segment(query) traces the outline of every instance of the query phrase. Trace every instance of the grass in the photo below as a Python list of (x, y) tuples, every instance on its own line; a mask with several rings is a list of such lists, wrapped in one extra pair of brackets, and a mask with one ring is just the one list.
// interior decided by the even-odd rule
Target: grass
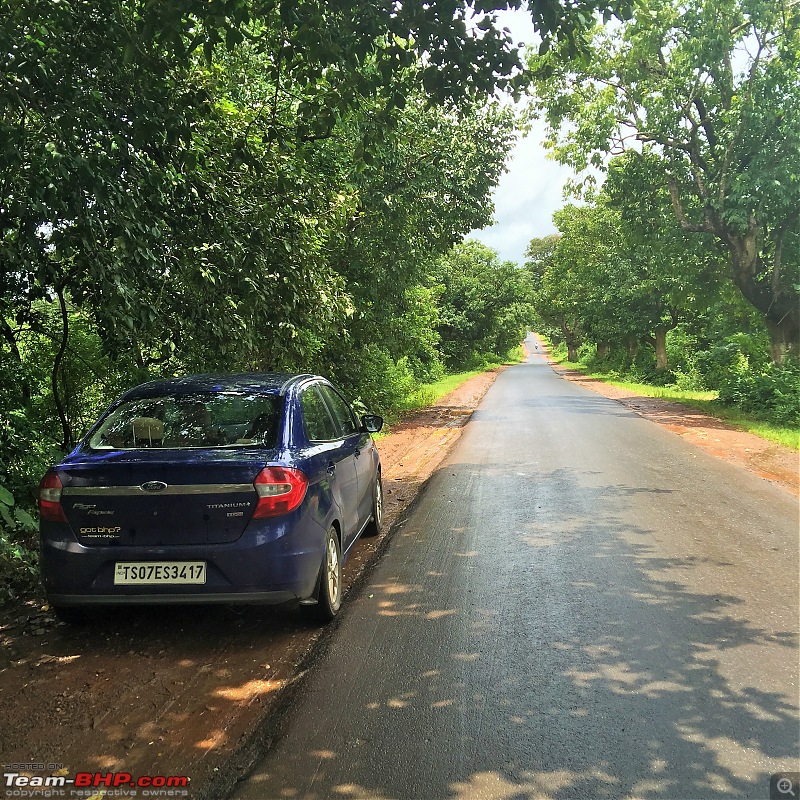
[(421, 385), (407, 397), (403, 404), (403, 410), (417, 410), (433, 405), (444, 396), (474, 376), (481, 374), (485, 370), (476, 370), (448, 375), (433, 383)]
[[(525, 353), (521, 345), (508, 353), (506, 360), (489, 360), (483, 363), (479, 369), (446, 375), (438, 381), (420, 385), (408, 394), (398, 410), (400, 412), (420, 410), (434, 405), (443, 397), (471, 378), (502, 365), (511, 365), (524, 361)], [(386, 424), (382, 432), (373, 438), (379, 439), (391, 432), (390, 426), (398, 420), (396, 414), (392, 414), (386, 420)]]
[(503, 360), (485, 362), (480, 369), (447, 375), (434, 383), (422, 384), (408, 396), (402, 406), (402, 410), (417, 410), (431, 406), (444, 396), (471, 378), (499, 366), (515, 364), (524, 360), (525, 354), (521, 345), (509, 353), (507, 359)]
[(627, 390), (643, 396), (668, 400), (700, 411), (724, 422), (735, 428), (796, 450), (800, 450), (800, 431), (793, 427), (780, 425), (730, 407), (720, 405), (717, 399), (717, 392), (684, 390), (673, 387), (661, 387), (625, 381), (610, 377), (607, 373), (588, 370), (584, 364), (566, 361), (566, 357), (553, 356), (553, 360), (562, 367), (578, 371), (590, 377)]
[[(487, 366), (483, 369), (451, 374), (444, 377), (436, 382), (420, 385), (407, 396), (399, 410), (399, 412), (416, 411), (432, 406), (441, 398), (471, 378), (493, 368), (496, 364)], [(399, 421), (398, 412), (392, 412), (385, 420), (383, 429), (379, 433), (371, 435), (373, 439), (378, 441), (392, 433), (392, 426)]]

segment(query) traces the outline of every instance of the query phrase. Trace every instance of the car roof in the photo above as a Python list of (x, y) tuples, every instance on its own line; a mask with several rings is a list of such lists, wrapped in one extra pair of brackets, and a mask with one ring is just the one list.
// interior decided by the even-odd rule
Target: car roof
[(129, 400), (139, 398), (159, 396), (163, 394), (181, 394), (227, 392), (236, 392), (270, 394), (284, 394), (290, 386), (313, 379), (324, 380), (319, 376), (306, 373), (285, 373), (281, 372), (261, 373), (252, 372), (248, 373), (228, 374), (208, 373), (151, 381), (132, 388), (123, 395), (121, 400)]

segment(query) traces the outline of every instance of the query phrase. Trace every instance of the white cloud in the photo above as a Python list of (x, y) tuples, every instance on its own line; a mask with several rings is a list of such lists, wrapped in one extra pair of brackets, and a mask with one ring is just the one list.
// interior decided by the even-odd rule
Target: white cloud
[[(519, 140), (511, 153), (507, 164), (508, 170), (501, 178), (493, 196), (496, 224), (481, 230), (472, 231), (469, 235), (498, 251), (501, 259), (513, 261), (521, 265), (524, 260), (524, 252), (532, 238), (544, 236), (555, 232), (551, 214), (564, 205), (563, 186), (572, 175), (571, 169), (548, 159), (541, 143), (544, 137), (544, 125), (535, 122), (528, 136)], [(518, 11), (506, 11), (498, 14), (498, 26), (509, 28), (515, 43), (533, 43), (538, 40), (529, 14), (524, 8)]]
[(498, 251), (502, 260), (509, 260), (521, 264), (524, 260), (524, 252), (532, 238), (544, 236), (556, 232), (552, 220), (552, 213), (564, 205), (563, 194), (563, 185), (572, 174), (570, 169), (547, 159), (545, 149), (541, 146), (542, 128), (534, 129), (528, 136), (518, 142), (509, 159), (507, 173), (501, 178), (493, 196), (495, 207), (495, 224), (490, 227), (471, 232), (469, 236), (478, 240)]

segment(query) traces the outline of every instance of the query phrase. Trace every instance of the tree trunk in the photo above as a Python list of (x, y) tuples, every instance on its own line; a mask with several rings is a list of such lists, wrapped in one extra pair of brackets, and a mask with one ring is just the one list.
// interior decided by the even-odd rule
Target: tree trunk
[[(800, 212), (797, 208), (769, 232), (765, 231), (754, 211), (750, 216), (747, 229), (743, 232), (727, 224), (721, 213), (706, 205), (704, 224), (691, 223), (687, 218), (681, 205), (677, 181), (671, 178), (669, 187), (674, 212), (684, 230), (712, 234), (728, 248), (733, 282), (748, 302), (763, 314), (770, 334), (772, 360), (780, 364), (787, 353), (800, 353), (800, 298), (792, 276), (784, 274), (782, 262), (783, 241), (788, 232), (794, 230)], [(769, 260), (762, 258), (763, 241), (771, 238), (774, 248)], [(702, 166), (693, 159), (695, 167)]]
[(65, 291), (63, 287), (57, 287), (56, 294), (59, 304), (62, 325), (61, 338), (58, 351), (54, 360), (51, 376), (51, 389), (53, 398), (62, 428), (62, 437), (61, 449), (66, 453), (72, 445), (72, 434), (70, 422), (66, 412), (64, 399), (62, 397), (59, 384), (60, 370), (62, 361), (65, 355), (68, 344), (69, 332), (69, 326), (68, 311), (65, 298)]
[(667, 369), (668, 365), (668, 359), (666, 345), (667, 328), (664, 326), (657, 326), (654, 331), (655, 335), (655, 343), (656, 367), (657, 371), (663, 371)]
[(775, 363), (781, 363), (786, 354), (800, 354), (800, 303), (795, 295), (775, 273), (772, 280), (756, 280), (760, 276), (780, 271), (780, 263), (773, 264), (771, 271), (762, 261), (756, 245), (756, 230), (743, 235), (729, 234), (728, 239), (734, 283), (748, 302), (763, 314), (769, 332), (771, 344), (771, 357)]
[(800, 335), (797, 322), (788, 318), (776, 323), (767, 318), (766, 326), (769, 333), (771, 357), (775, 364), (781, 364), (786, 355), (800, 356)]
[(604, 360), (609, 354), (610, 350), (610, 346), (608, 342), (598, 342), (596, 348), (596, 357), (600, 360)]
[(578, 359), (577, 354), (577, 349), (580, 344), (580, 337), (563, 322), (560, 325), (563, 334), (563, 338), (568, 350), (568, 360), (575, 363)]

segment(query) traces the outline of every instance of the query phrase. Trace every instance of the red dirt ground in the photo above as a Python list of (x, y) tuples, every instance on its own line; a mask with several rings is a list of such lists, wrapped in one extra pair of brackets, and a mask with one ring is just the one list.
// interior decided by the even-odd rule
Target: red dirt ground
[[(336, 627), (336, 623), (323, 630), (313, 628), (292, 608), (182, 608), (123, 610), (98, 618), (87, 628), (71, 628), (55, 621), (42, 600), (31, 600), (25, 607), (0, 613), (0, 764), (26, 775), (74, 774), (79, 771), (123, 771), (134, 775), (188, 776), (192, 779), (185, 797), (201, 800), (223, 797), (238, 776), (266, 749), (304, 676)], [(468, 380), (432, 408), (406, 415), (380, 443), (386, 493), (385, 532), (391, 529), (458, 438), (463, 426), (501, 369)], [(798, 453), (730, 429), (714, 419), (676, 405), (632, 395), (575, 374), (561, 372), (564, 377), (613, 398), (717, 456), (731, 460), (798, 495)], [(379, 557), (387, 542), (387, 533), (359, 542), (344, 571), (348, 603), (357, 603), (370, 565)], [(127, 797), (143, 796), (131, 788)]]

